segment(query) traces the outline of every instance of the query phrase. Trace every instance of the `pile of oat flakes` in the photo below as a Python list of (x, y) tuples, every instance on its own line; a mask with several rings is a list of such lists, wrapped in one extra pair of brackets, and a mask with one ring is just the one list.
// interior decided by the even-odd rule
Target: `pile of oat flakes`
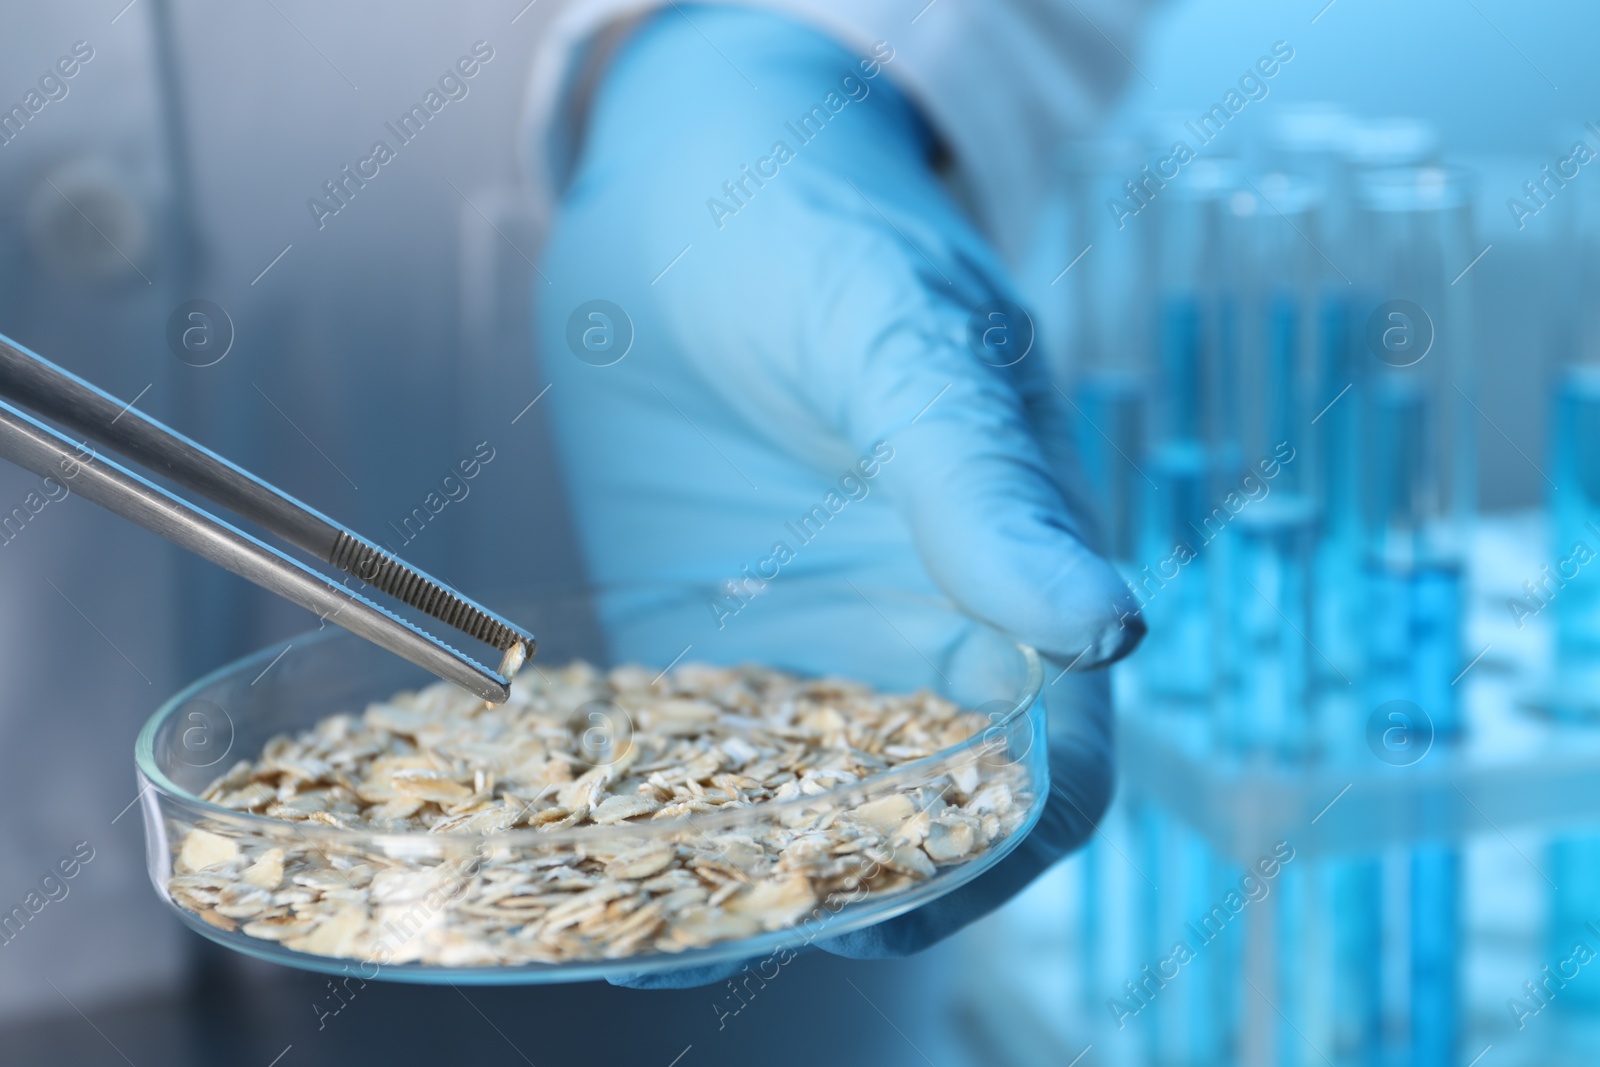
[[(1034, 787), (1025, 768), (980, 749), (909, 781), (848, 788), (890, 768), (933, 754), (989, 727), (989, 720), (928, 692), (894, 696), (835, 679), (805, 680), (762, 667), (720, 668), (688, 663), (663, 676), (632, 665), (605, 672), (578, 661), (560, 669), (525, 669), (506, 704), (492, 707), (444, 683), (324, 720), (297, 737), (279, 736), (253, 761), (241, 761), (203, 792), (205, 801), (285, 821), (283, 827), (249, 828), (216, 819), (173, 828), (175, 860), (168, 887), (173, 901), (214, 926), (321, 956), (465, 967), (607, 959), (696, 948), (805, 923), (826, 905), (901, 891), (982, 854), (1020, 828)], [(512, 838), (431, 837), (435, 835), (488, 835), (524, 829)], [(684, 816), (727, 812), (709, 824)], [(364, 832), (330, 833), (307, 823)]]

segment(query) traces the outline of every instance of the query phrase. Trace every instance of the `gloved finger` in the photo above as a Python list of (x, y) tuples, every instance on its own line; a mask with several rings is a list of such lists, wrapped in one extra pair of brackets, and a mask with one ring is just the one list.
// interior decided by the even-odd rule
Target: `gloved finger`
[(972, 303), (939, 291), (900, 253), (887, 247), (872, 265), (873, 312), (874, 329), (845, 403), (847, 436), (862, 447), (875, 440), (893, 440), (894, 462), (884, 464), (878, 481), (903, 515), (923, 563), (935, 580), (965, 609), (1021, 641), (1085, 667), (1105, 664), (1129, 652), (1143, 633), (1130, 594), (1112, 567), (1091, 549), (1092, 527), (1064, 494), (1031, 421), (1013, 368), (991, 367), (966, 343)]
[(909, 955), (951, 935), (1009, 900), (1056, 862), (1083, 844), (1093, 833), (1111, 800), (1113, 784), (1108, 677), (1102, 672), (1080, 676), (1075, 670), (1059, 676), (1059, 665), (1048, 677), (1060, 679), (1052, 687), (1048, 679), (1044, 697), (1050, 706), (1049, 752), (1050, 791), (1037, 825), (1009, 856), (972, 882), (894, 919), (819, 943), (823, 950), (854, 959)]

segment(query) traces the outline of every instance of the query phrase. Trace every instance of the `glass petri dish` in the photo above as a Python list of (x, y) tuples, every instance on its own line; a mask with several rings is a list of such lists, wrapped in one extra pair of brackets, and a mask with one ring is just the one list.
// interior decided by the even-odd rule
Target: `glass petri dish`
[[(159, 707), (140, 733), (135, 749), (151, 881), (184, 923), (210, 940), (260, 959), (324, 973), (419, 983), (527, 984), (605, 979), (777, 955), (892, 918), (964, 885), (1001, 861), (1036, 824), (1049, 790), (1039, 656), (939, 599), (797, 576), (767, 583), (750, 599), (729, 600), (727, 587), (647, 585), (502, 597), (496, 607), (540, 637), (538, 664), (548, 669), (580, 658), (602, 669), (631, 662), (657, 671), (688, 660), (731, 667), (754, 662), (805, 677), (837, 677), (889, 692), (931, 691), (985, 717), (974, 734), (948, 748), (851, 783), (782, 801), (742, 805), (685, 817), (549, 830), (522, 827), (499, 833), (387, 833), (269, 817), (206, 802), (199, 795), (239, 759), (257, 759), (268, 740), (437, 682), (428, 673), (350, 634), (329, 627), (259, 651), (194, 682)], [(698, 918), (692, 943), (662, 948), (658, 938), (617, 953), (616, 944), (563, 937), (558, 959), (531, 932), (542, 927), (494, 912), (495, 883), (509, 870), (538, 870), (665, 849), (682, 856), (848, 822), (865, 806), (896, 795), (910, 797), (917, 811), (965, 805), (990, 817), (996, 795), (1005, 797), (1004, 817), (989, 820), (972, 852), (910, 867), (897, 860), (892, 832), (861, 845), (861, 876), (851, 888), (819, 893), (808, 906), (763, 912), (754, 923), (740, 903), (787, 877), (766, 850), (737, 876), (744, 882)], [(292, 911), (315, 888), (345, 900), (361, 936), (320, 938), (314, 952), (244, 931), (254, 926), (196, 906), (207, 897), (206, 867), (179, 860), (195, 834), (214, 854), (239, 856), (231, 871), (275, 848), (301, 860), (298, 876), (274, 884), (269, 891)], [(378, 871), (391, 891), (374, 894)]]

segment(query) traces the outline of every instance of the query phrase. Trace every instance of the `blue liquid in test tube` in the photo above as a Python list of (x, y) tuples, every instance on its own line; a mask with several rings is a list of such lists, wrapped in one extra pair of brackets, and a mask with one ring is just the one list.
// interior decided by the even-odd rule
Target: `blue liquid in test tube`
[[(1075, 387), (1077, 449), (1102, 517), (1104, 548), (1125, 579), (1133, 580), (1141, 504), (1146, 487), (1143, 465), (1145, 391), (1141, 382), (1128, 372), (1103, 370), (1087, 372)], [(1104, 891), (1104, 844), (1094, 839), (1082, 850), (1079, 937), (1085, 1013), (1091, 1016), (1104, 1010), (1102, 937), (1107, 919)], [(1113, 671), (1113, 694), (1124, 696), (1133, 664), (1119, 664)]]
[(1320, 297), (1313, 377), (1310, 430), (1321, 533), (1316, 552), (1317, 593), (1314, 622), (1315, 643), (1328, 660), (1312, 663), (1323, 696), (1333, 696), (1336, 703), (1351, 690), (1345, 678), (1355, 678), (1360, 668), (1363, 605), (1360, 581), (1364, 539), (1360, 485), (1360, 417), (1364, 392), (1353, 347), (1358, 337), (1351, 320), (1356, 302), (1335, 291)]
[(1198, 296), (1185, 295), (1167, 297), (1161, 304), (1159, 345), (1164, 423), (1161, 436), (1165, 439), (1200, 441), (1203, 436), (1203, 401), (1206, 385), (1203, 376), (1205, 335), (1203, 316)]
[[(1423, 736), (1430, 730), (1435, 751), (1460, 738), (1460, 714), (1451, 682), (1461, 668), (1460, 642), (1461, 574), (1458, 566), (1442, 560), (1391, 569), (1377, 562), (1369, 574), (1374, 646), (1369, 655), (1368, 690), (1373, 708), (1390, 701), (1404, 701), (1416, 707), (1398, 714), (1415, 716), (1402, 727)], [(1411, 1050), (1406, 1062), (1417, 1067), (1445, 1067), (1455, 1062), (1460, 997), (1457, 978), (1461, 960), (1459, 854), (1453, 844), (1416, 845), (1410, 857), (1410, 1016)], [(1370, 938), (1365, 928), (1376, 921), (1381, 898), (1373, 897), (1351, 918), (1353, 946)], [(1374, 991), (1382, 986), (1374, 957), (1363, 981)]]
[[(1411, 381), (1378, 382), (1371, 398), (1368, 479), (1377, 540), (1368, 563), (1369, 635), (1367, 678), (1370, 707), (1405, 700), (1412, 728), (1431, 733), (1434, 748), (1446, 747), (1460, 738), (1462, 725), (1454, 682), (1461, 667), (1462, 576), (1458, 560), (1438, 550), (1428, 525), (1440, 517), (1430, 514), (1428, 447), (1431, 413), (1427, 395)], [(1450, 1067), (1455, 1061), (1460, 1015), (1459, 973), (1461, 960), (1459, 855), (1454, 845), (1428, 844), (1415, 847), (1410, 858), (1410, 1050), (1406, 1063), (1421, 1067)], [(1375, 989), (1381, 976), (1370, 974)]]
[(1141, 567), (1128, 577), (1136, 599), (1147, 613), (1151, 630), (1142, 659), (1147, 667), (1142, 682), (1151, 696), (1204, 710), (1214, 692), (1219, 654), (1213, 610), (1214, 571), (1222, 562), (1215, 531), (1208, 528), (1204, 518), (1212, 509), (1216, 473), (1214, 457), (1205, 439), (1204, 322), (1198, 297), (1180, 295), (1163, 301), (1160, 324), (1164, 434), (1149, 454), (1140, 546)]
[(1174, 701), (1203, 712), (1214, 691), (1216, 675), (1216, 637), (1212, 611), (1212, 584), (1223, 530), (1211, 530), (1204, 519), (1211, 507), (1212, 465), (1204, 447), (1195, 440), (1168, 441), (1152, 448), (1147, 469), (1157, 488), (1147, 489), (1141, 568), (1129, 576), (1130, 585), (1149, 622), (1148, 646), (1143, 655), (1142, 688), (1158, 700)]
[(1367, 1065), (1378, 1063), (1383, 1033), (1381, 966), (1383, 955), (1382, 916), (1379, 904), (1382, 898), (1382, 862), (1376, 858), (1331, 861), (1329, 874), (1333, 923), (1333, 1017), (1334, 1053), (1336, 1061)]
[(1140, 502), (1148, 486), (1142, 468), (1145, 397), (1144, 387), (1133, 374), (1114, 371), (1089, 372), (1075, 387), (1076, 425), (1076, 445), (1102, 517), (1105, 552), (1125, 572), (1131, 570), (1137, 550)]
[(1279, 453), (1299, 436), (1298, 307), (1292, 295), (1284, 291), (1269, 300), (1266, 309), (1266, 393), (1264, 413), (1265, 440), (1272, 456), (1288, 455), (1287, 463), (1275, 458), (1265, 470), (1250, 470), (1238, 485), (1245, 502), (1229, 527), (1233, 542), (1229, 626), (1240, 669), (1232, 674), (1224, 704), (1223, 734), (1235, 752), (1267, 754), (1291, 761), (1307, 758), (1316, 748), (1316, 733), (1310, 714), (1311, 649), (1305, 636), (1311, 631), (1312, 561), (1318, 522), (1314, 501), (1302, 490), (1304, 461), (1295, 462), (1297, 452)]
[[(1163, 861), (1166, 852), (1165, 839), (1170, 820), (1155, 804), (1145, 799), (1136, 799), (1129, 804), (1128, 816), (1133, 848), (1140, 877), (1132, 883), (1132, 919), (1137, 933), (1134, 939), (1137, 966), (1148, 965), (1162, 956), (1160, 940), (1163, 927), (1162, 901), (1153, 879), (1163, 878), (1167, 866)], [(1140, 1062), (1152, 1062), (1158, 1059), (1164, 1018), (1169, 1012), (1168, 1000), (1158, 995), (1139, 1012), (1136, 1040), (1141, 1044)], [(1127, 998), (1127, 1002), (1139, 1002), (1147, 990), (1142, 975), (1125, 982), (1115, 995)]]
[(1305, 639), (1310, 627), (1311, 559), (1315, 533), (1315, 512), (1308, 498), (1286, 490), (1248, 506), (1235, 520), (1235, 575), (1239, 582), (1231, 601), (1231, 624), (1243, 667), (1235, 676), (1232, 695), (1227, 701), (1228, 720), (1224, 727), (1229, 745), (1236, 752), (1264, 754), (1287, 761), (1300, 761), (1313, 755), (1316, 735), (1309, 698), (1312, 650)]
[(1457, 848), (1447, 845), (1421, 845), (1412, 853), (1410, 874), (1411, 916), (1411, 1054), (1408, 1062), (1419, 1067), (1456, 1067), (1460, 1016), (1459, 969), (1461, 961), (1460, 906), (1460, 857)]
[(1354, 345), (1357, 340), (1351, 319), (1356, 303), (1338, 292), (1324, 293), (1319, 300), (1312, 405), (1315, 430), (1319, 435), (1317, 479), (1329, 538), (1340, 543), (1352, 559), (1359, 556), (1362, 533), (1361, 520), (1359, 422), (1361, 388)]
[(1101, 1008), (1102, 953), (1101, 946), (1101, 931), (1108, 920), (1101, 886), (1103, 858), (1102, 848), (1097, 840), (1092, 840), (1080, 851), (1081, 893), (1078, 920), (1078, 932), (1080, 971), (1080, 1009), (1086, 1017), (1093, 1018)]
[[(1553, 574), (1525, 584), (1519, 610), (1531, 613), (1549, 605), (1556, 625), (1555, 675), (1549, 702), (1550, 711), (1560, 720), (1593, 722), (1600, 718), (1600, 368), (1588, 366), (1569, 369), (1555, 387), (1552, 454), (1555, 489), (1551, 493)], [(1563, 958), (1594, 915), (1595, 902), (1600, 899), (1600, 835), (1575, 835), (1554, 839), (1548, 848), (1552, 882), (1547, 944)], [(1600, 981), (1576, 981), (1562, 991), (1560, 1007), (1581, 1012), (1600, 1008)]]
[[(1268, 299), (1266, 311), (1266, 358), (1267, 390), (1265, 415), (1266, 443), (1270, 448), (1280, 443), (1291, 444), (1302, 433), (1299, 364), (1300, 352), (1299, 335), (1301, 320), (1298, 300), (1291, 290), (1279, 290)], [(1302, 464), (1284, 468), (1277, 480), (1279, 485), (1299, 490), (1304, 483)]]
[(1600, 557), (1600, 477), (1600, 366), (1569, 369), (1556, 387), (1552, 454), (1555, 489), (1550, 492), (1553, 562), (1550, 572), (1524, 584), (1520, 601), (1522, 611), (1541, 611), (1548, 603), (1556, 623), (1556, 681), (1551, 708), (1559, 718), (1571, 720), (1600, 719)]
[(1181, 915), (1172, 916), (1170, 928), (1195, 949), (1196, 958), (1181, 971), (1183, 1015), (1177, 1046), (1169, 1050), (1170, 1061), (1203, 1064), (1226, 1064), (1233, 1035), (1234, 1012), (1232, 993), (1237, 982), (1237, 947), (1241, 938), (1238, 930), (1226, 930), (1211, 943), (1202, 943), (1206, 919), (1216, 905), (1219, 887), (1238, 886), (1242, 873), (1235, 865), (1219, 857), (1198, 833), (1181, 827), (1175, 850), (1183, 887), (1179, 895)]

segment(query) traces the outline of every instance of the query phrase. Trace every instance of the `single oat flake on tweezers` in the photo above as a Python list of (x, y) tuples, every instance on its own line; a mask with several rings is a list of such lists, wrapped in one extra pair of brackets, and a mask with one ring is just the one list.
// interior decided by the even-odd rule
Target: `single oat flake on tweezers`
[(299, 736), (273, 738), (255, 761), (243, 760), (204, 790), (204, 801), (282, 821), (248, 828), (214, 817), (175, 834), (171, 900), (213, 926), (315, 955), (447, 967), (482, 967), (603, 960), (688, 950), (808, 924), (848, 903), (910, 890), (949, 866), (973, 861), (1022, 828), (1034, 797), (1027, 769), (984, 746), (926, 773), (885, 774), (988, 729), (991, 720), (927, 692), (896, 696), (837, 679), (806, 680), (765, 668), (684, 665), (663, 676), (633, 665), (605, 672), (578, 661), (559, 669), (524, 671), (498, 707), (443, 683), (323, 720)]

